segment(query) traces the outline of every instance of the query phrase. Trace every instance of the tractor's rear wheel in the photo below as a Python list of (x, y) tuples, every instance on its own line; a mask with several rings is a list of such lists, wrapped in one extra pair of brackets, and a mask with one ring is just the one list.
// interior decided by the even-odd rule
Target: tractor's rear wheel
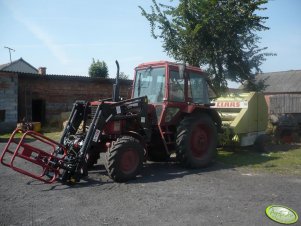
[(144, 151), (143, 147), (138, 140), (132, 137), (128, 136), (124, 136), (119, 138), (114, 142), (109, 150), (106, 154), (105, 166), (107, 170), (108, 174), (114, 181), (119, 182), (124, 182), (135, 178), (138, 173), (142, 167), (144, 155)]
[(212, 160), (215, 156), (216, 152), (217, 138), (217, 130), (215, 125), (211, 118), (206, 114), (198, 114), (198, 115), (187, 117), (183, 119), (177, 129), (177, 137), (176, 141), (177, 145), (176, 150), (177, 160), (182, 163), (185, 167), (192, 168), (198, 168), (207, 166)]

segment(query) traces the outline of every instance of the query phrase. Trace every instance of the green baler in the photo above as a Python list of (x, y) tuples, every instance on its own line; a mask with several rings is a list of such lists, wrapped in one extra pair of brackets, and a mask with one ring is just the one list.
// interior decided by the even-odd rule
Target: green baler
[(266, 139), (265, 131), (266, 131), (268, 123), (268, 108), (263, 94), (255, 92), (248, 92), (250, 93), (230, 94), (216, 99), (214, 108), (218, 111), (222, 119), (222, 121), (224, 132), (220, 137), (219, 142), (221, 146), (227, 146), (231, 145), (240, 146), (249, 146), (254, 145), (254, 143), (261, 145)]

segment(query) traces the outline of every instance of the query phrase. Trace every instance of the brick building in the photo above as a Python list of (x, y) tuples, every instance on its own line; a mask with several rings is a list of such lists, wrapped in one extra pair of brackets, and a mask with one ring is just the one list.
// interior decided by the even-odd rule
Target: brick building
[[(28, 73), (5, 71), (0, 72), (0, 132), (10, 130), (17, 125), (15, 124), (25, 118), (30, 121), (39, 121), (43, 124), (57, 124), (61, 113), (71, 110), (75, 100), (97, 100), (103, 98), (107, 98), (112, 96), (112, 87), (115, 82), (115, 79), (110, 79), (94, 78), (79, 76), (55, 75), (49, 75), (45, 74), (45, 70), (41, 70), (40, 73)], [(122, 97), (127, 97), (129, 93), (132, 82), (131, 80), (120, 80), (120, 93)]]

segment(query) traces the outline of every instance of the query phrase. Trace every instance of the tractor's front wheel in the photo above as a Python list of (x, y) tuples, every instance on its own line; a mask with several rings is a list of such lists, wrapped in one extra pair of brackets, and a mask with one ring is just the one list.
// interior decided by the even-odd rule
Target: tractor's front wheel
[(211, 162), (214, 157), (216, 153), (217, 139), (217, 130), (215, 125), (211, 118), (206, 114), (200, 114), (184, 118), (177, 129), (177, 137), (176, 141), (177, 145), (176, 150), (177, 160), (185, 166), (189, 168), (198, 168), (207, 166)]
[(119, 182), (124, 182), (129, 180), (135, 178), (138, 173), (142, 167), (144, 155), (144, 151), (143, 147), (138, 140), (132, 137), (128, 136), (124, 136), (119, 138), (114, 142), (109, 150), (106, 154), (105, 166), (107, 170), (108, 174), (114, 181)]

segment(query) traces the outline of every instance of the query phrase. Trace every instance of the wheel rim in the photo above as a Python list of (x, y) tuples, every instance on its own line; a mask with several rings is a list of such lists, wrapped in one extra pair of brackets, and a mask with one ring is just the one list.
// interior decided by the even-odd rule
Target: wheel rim
[(129, 148), (122, 154), (121, 159), (120, 166), (120, 170), (125, 174), (130, 174), (134, 172), (138, 166), (139, 162), (139, 158), (135, 149), (131, 148)]
[(191, 153), (193, 157), (200, 159), (201, 158), (208, 152), (208, 150), (210, 142), (210, 136), (212, 136), (209, 129), (206, 125), (201, 124), (197, 124), (193, 130), (192, 131), (190, 142)]

